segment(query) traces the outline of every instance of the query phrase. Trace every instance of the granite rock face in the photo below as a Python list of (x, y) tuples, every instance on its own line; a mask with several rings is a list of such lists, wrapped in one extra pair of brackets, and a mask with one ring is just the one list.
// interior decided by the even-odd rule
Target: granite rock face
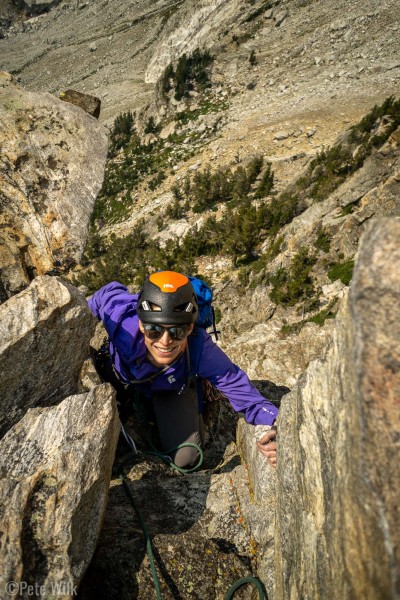
[(296, 389), (283, 399), (279, 420), (277, 483), (276, 589), (276, 598), (310, 598), (314, 600), (332, 598), (398, 599), (400, 595), (399, 481), (400, 418), (398, 408), (400, 396), (400, 366), (399, 351), (400, 329), (399, 299), (400, 295), (400, 222), (396, 219), (379, 219), (368, 226), (363, 237), (350, 291), (343, 301), (337, 319), (337, 328), (330, 346), (317, 361), (311, 363)]
[(89, 344), (96, 322), (83, 296), (72, 286), (63, 282), (58, 277), (42, 276), (35, 279), (27, 289), (0, 305), (0, 370), (2, 374), (0, 386), (0, 435), (2, 435), (20, 419), (29, 408), (53, 405), (69, 395), (78, 392), (79, 376), (82, 364), (89, 353)]
[(219, 30), (222, 26), (226, 27), (233, 24), (240, 13), (241, 3), (236, 0), (201, 0), (195, 3), (186, 2), (180, 10), (170, 20), (170, 27), (163, 31), (145, 73), (145, 83), (155, 83), (168, 65), (184, 53), (191, 54), (197, 47), (209, 46), (211, 42), (218, 39)]
[(2, 521), (0, 537), (0, 598), (11, 597), (10, 582), (14, 582), (14, 590), (20, 589), (20, 597), (28, 597), (28, 586), (36, 586), (36, 596), (44, 599), (76, 597), (76, 589), (93, 555), (105, 512), (112, 465), (119, 432), (119, 423), (113, 389), (108, 384), (97, 386), (89, 393), (69, 397), (56, 407), (31, 409), (7, 434), (0, 442), (0, 506)]
[(0, 265), (0, 295), (3, 300), (27, 286), (34, 277), (56, 269), (64, 270), (79, 260), (87, 238), (87, 229), (94, 202), (102, 184), (107, 150), (107, 138), (104, 128), (94, 119), (77, 107), (57, 99), (49, 94), (38, 94), (25, 91), (14, 83), (10, 75), (3, 73), (0, 77), (0, 143), (2, 150), (2, 160), (0, 174)]

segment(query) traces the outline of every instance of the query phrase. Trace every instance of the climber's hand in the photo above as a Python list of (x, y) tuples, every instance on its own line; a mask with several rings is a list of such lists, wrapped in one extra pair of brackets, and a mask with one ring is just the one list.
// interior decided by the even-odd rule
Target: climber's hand
[(276, 448), (277, 446), (275, 441), (276, 437), (276, 427), (267, 432), (257, 443), (257, 447), (262, 454), (267, 457), (269, 464), (275, 468), (276, 466)]

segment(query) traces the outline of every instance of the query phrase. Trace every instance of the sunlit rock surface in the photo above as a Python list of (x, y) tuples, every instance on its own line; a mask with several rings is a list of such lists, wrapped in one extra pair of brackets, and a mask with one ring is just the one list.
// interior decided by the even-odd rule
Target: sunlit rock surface
[(349, 294), (343, 302), (337, 318), (337, 328), (331, 345), (316, 362), (311, 363), (296, 389), (283, 399), (279, 421), (276, 558), (276, 598), (320, 599), (333, 598), (396, 599), (400, 597), (400, 512), (398, 499), (400, 490), (400, 418), (398, 409), (400, 397), (400, 361), (399, 356), (400, 322), (399, 304), (400, 294), (400, 221), (396, 219), (381, 219), (370, 224), (363, 237)]
[(64, 270), (79, 260), (86, 242), (89, 220), (95, 199), (102, 185), (107, 149), (107, 138), (105, 130), (96, 120), (77, 107), (47, 94), (39, 94), (26, 91), (15, 84), (11, 76), (0, 72), (0, 144), (2, 151), (0, 175), (0, 301), (25, 288), (34, 277), (56, 269)]
[(0, 435), (2, 435), (24, 415), (29, 408), (53, 405), (69, 395), (77, 392), (82, 363), (89, 354), (89, 344), (96, 322), (83, 296), (72, 286), (63, 282), (58, 277), (42, 276), (35, 279), (27, 289), (6, 301), (0, 307)]
[(102, 523), (107, 500), (111, 469), (119, 432), (119, 423), (113, 389), (108, 384), (95, 387), (90, 393), (68, 397), (56, 407), (31, 409), (18, 424), (14, 426), (0, 442), (0, 506), (2, 526), (0, 536), (0, 598), (11, 597), (10, 581), (21, 591), (20, 597), (27, 597), (29, 586), (39, 591), (34, 595), (43, 599), (76, 597), (76, 588), (93, 554)]

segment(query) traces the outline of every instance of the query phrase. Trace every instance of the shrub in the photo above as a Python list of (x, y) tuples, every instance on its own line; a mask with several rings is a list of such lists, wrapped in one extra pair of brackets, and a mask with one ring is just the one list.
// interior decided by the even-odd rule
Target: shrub
[(177, 64), (175, 73), (171, 75), (173, 79), (175, 88), (175, 99), (179, 101), (184, 97), (188, 96), (190, 91), (194, 88), (195, 82), (199, 89), (204, 89), (210, 85), (210, 81), (208, 73), (208, 68), (213, 59), (210, 53), (206, 49), (203, 53), (197, 48), (192, 55), (188, 56), (184, 54), (180, 57)]
[(247, 175), (251, 185), (253, 185), (255, 182), (258, 176), (261, 172), (263, 164), (263, 157), (261, 156), (257, 156), (252, 159), (247, 168)]
[(155, 177), (149, 181), (148, 186), (150, 190), (154, 191), (166, 177), (165, 173), (163, 171), (159, 171)]
[(329, 279), (333, 282), (340, 279), (343, 284), (348, 285), (352, 279), (352, 275), (354, 266), (354, 259), (348, 259), (347, 261), (335, 263), (331, 265), (329, 270), (327, 274), (328, 274)]
[(359, 202), (360, 201), (356, 201), (354, 202), (349, 204), (343, 208), (342, 208), (340, 216), (342, 217), (351, 214), (354, 210), (354, 208), (358, 206)]
[(268, 228), (271, 235), (275, 235), (281, 228), (292, 221), (294, 217), (299, 215), (304, 209), (304, 205), (298, 196), (290, 193), (282, 193), (272, 201), (269, 210), (269, 217), (264, 225)]
[(319, 232), (317, 237), (313, 244), (315, 248), (322, 251), (326, 253), (329, 252), (330, 248), (331, 241), (326, 231), (325, 231), (321, 229)]
[(273, 188), (274, 180), (274, 175), (272, 170), (271, 163), (268, 163), (265, 171), (263, 175), (260, 183), (256, 189), (254, 196), (256, 199), (265, 197), (270, 194)]
[(179, 199), (176, 198), (173, 203), (168, 206), (164, 214), (169, 218), (178, 220), (186, 216), (189, 207), (187, 202), (183, 202)]
[(391, 122), (385, 133), (385, 140), (378, 137), (376, 139), (372, 138), (374, 146), (383, 143), (389, 136), (400, 124), (400, 99), (396, 100), (394, 96), (390, 96), (379, 106), (375, 105), (371, 111), (361, 119), (359, 123), (355, 125), (351, 128), (352, 134), (352, 140), (355, 142), (359, 142), (374, 131), (380, 119), (385, 116), (389, 117)]
[(109, 156), (113, 156), (117, 149), (125, 147), (129, 142), (134, 131), (134, 115), (130, 110), (126, 113), (123, 113), (117, 116), (115, 120), (110, 135)]
[(176, 197), (185, 197), (191, 200), (194, 212), (202, 212), (206, 210), (213, 209), (219, 202), (228, 202), (239, 203), (248, 200), (252, 185), (259, 173), (262, 165), (262, 157), (255, 157), (250, 163), (246, 169), (240, 166), (235, 169), (219, 169), (213, 174), (209, 166), (204, 171), (198, 171), (191, 177), (188, 175), (185, 179), (182, 186), (174, 186), (173, 192)]
[(265, 254), (265, 260), (268, 261), (272, 260), (277, 256), (278, 256), (281, 250), (282, 245), (284, 241), (284, 237), (282, 236), (274, 236), (276, 237), (272, 237), (271, 241), (267, 250)]
[(337, 309), (338, 308), (334, 306), (337, 304), (337, 299), (335, 298), (329, 302), (329, 303), (325, 308), (315, 315), (297, 322), (290, 324), (285, 323), (281, 328), (281, 333), (283, 337), (285, 337), (294, 333), (298, 334), (306, 323), (312, 322), (322, 327), (327, 319), (331, 319), (336, 317)]
[(171, 80), (173, 81), (175, 76), (175, 72), (171, 63), (165, 69), (161, 79), (161, 90), (164, 95), (165, 95), (170, 91), (171, 87)]
[[(346, 148), (339, 144), (321, 152), (317, 156), (310, 164), (309, 171), (311, 176), (311, 180), (308, 191), (312, 198), (318, 201), (326, 198), (345, 180), (347, 176), (353, 172), (352, 154), (350, 149)], [(317, 173), (317, 175), (312, 176), (318, 166), (324, 166)]]
[(157, 134), (160, 130), (160, 126), (156, 124), (153, 116), (150, 116), (145, 126), (144, 131), (145, 134)]
[(272, 284), (273, 288), (270, 294), (271, 300), (277, 304), (292, 306), (302, 300), (309, 298), (315, 294), (315, 292), (310, 274), (312, 268), (316, 261), (315, 257), (308, 254), (308, 250), (303, 247), (299, 251), (292, 259), (289, 269), (281, 267), (272, 275), (269, 275), (268, 280)]

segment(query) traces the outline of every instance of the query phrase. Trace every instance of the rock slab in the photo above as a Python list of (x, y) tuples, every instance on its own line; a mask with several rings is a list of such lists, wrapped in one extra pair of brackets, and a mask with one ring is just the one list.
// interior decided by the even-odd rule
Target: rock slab
[(75, 288), (58, 278), (44, 275), (35, 279), (27, 289), (3, 303), (0, 308), (0, 437), (21, 418), (29, 408), (54, 405), (65, 397), (78, 392), (79, 376), (82, 364), (89, 354), (89, 345), (96, 323), (83, 295)]
[(283, 399), (279, 419), (278, 457), (276, 563), (276, 599), (317, 599), (362, 598), (368, 600), (400, 598), (400, 510), (398, 501), (400, 490), (400, 414), (398, 409), (400, 398), (400, 357), (399, 352), (400, 330), (400, 223), (398, 219), (380, 219), (370, 223), (363, 237), (349, 295), (343, 301), (337, 320), (337, 329), (330, 347), (319, 359), (311, 364), (294, 391)]
[(88, 225), (94, 202), (102, 184), (107, 150), (107, 136), (105, 130), (96, 120), (74, 105), (60, 100), (49, 94), (39, 94), (28, 92), (17, 86), (10, 74), (0, 73), (0, 145), (2, 149), (2, 158), (0, 170), (0, 296), (2, 300), (22, 290), (34, 277), (56, 269), (67, 269), (79, 260), (86, 242)]
[[(31, 409), (24, 417), (0, 442), (0, 509), (2, 525), (0, 536), (0, 597), (27, 597), (34, 596), (45, 600), (75, 598), (77, 587), (93, 555), (105, 512), (111, 471), (119, 432), (119, 422), (113, 389), (108, 383), (96, 387), (89, 393), (69, 397), (56, 407)], [(29, 589), (36, 592), (29, 595)]]

